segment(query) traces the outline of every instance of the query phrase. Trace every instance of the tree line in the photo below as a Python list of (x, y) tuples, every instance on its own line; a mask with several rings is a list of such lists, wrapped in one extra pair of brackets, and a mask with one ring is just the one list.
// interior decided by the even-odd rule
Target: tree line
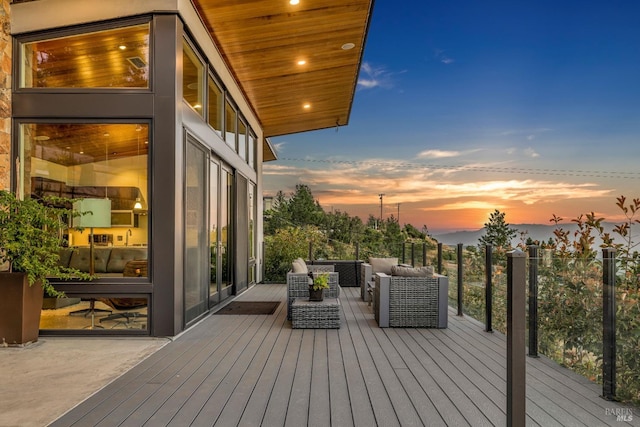
[(432, 250), (437, 244), (427, 233), (427, 226), (423, 226), (424, 233), (409, 223), (402, 226), (393, 215), (381, 220), (370, 214), (366, 222), (357, 216), (353, 216), (339, 210), (325, 211), (314, 197), (308, 185), (297, 184), (294, 192), (288, 195), (279, 190), (273, 200), (273, 206), (264, 213), (265, 267), (265, 277), (267, 281), (281, 281), (285, 279), (292, 260), (298, 257), (308, 258), (311, 243), (313, 259), (355, 259), (357, 245), (360, 259), (367, 259), (371, 256), (398, 256), (402, 242), (415, 242), (426, 243)]

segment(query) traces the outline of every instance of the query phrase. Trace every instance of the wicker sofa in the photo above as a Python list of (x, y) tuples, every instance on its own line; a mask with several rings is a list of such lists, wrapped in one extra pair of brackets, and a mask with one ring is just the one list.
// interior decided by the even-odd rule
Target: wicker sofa
[(339, 274), (335, 272), (333, 265), (306, 265), (307, 272), (295, 272), (291, 271), (287, 273), (287, 319), (291, 320), (292, 307), (293, 301), (297, 298), (309, 298), (309, 287), (311, 279), (308, 272), (317, 273), (329, 273), (329, 288), (324, 291), (325, 298), (338, 298), (340, 294), (339, 279)]
[(448, 319), (448, 277), (440, 275), (435, 275), (431, 277), (415, 277), (393, 276), (382, 273), (375, 274), (374, 305), (374, 312), (376, 321), (380, 327), (411, 327), (446, 328)]
[(334, 269), (333, 271), (339, 273), (340, 283), (340, 287), (356, 287), (361, 286), (361, 267), (364, 261), (360, 260), (308, 260), (307, 265), (333, 265)]

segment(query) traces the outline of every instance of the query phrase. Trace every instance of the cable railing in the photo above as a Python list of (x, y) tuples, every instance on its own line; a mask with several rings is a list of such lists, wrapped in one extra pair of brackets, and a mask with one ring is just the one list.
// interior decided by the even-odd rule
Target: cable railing
[[(612, 248), (603, 250), (602, 257), (587, 257), (557, 256), (550, 250), (529, 246), (525, 255), (526, 268), (521, 281), (527, 292), (527, 324), (525, 329), (528, 356), (535, 357), (541, 354), (603, 386), (602, 396), (606, 399), (640, 403), (640, 289), (627, 285), (625, 279), (629, 275), (615, 269), (621, 264)], [(456, 260), (445, 263), (449, 280), (449, 303), (462, 315), (472, 317), (485, 324), (485, 330), (507, 333), (508, 277), (507, 254), (494, 254), (490, 245), (481, 253), (474, 250), (460, 252), (458, 247), (444, 247), (444, 253), (456, 253)]]

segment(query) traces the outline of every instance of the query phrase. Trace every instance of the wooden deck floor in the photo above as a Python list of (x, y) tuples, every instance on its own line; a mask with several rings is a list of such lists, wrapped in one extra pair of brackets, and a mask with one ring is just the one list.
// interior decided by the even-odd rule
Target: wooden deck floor
[[(274, 315), (211, 315), (56, 421), (51, 426), (314, 426), (473, 426), (504, 426), (506, 417), (506, 347), (504, 335), (483, 332), (482, 325), (470, 319), (458, 317), (450, 310), (448, 329), (381, 329), (377, 327), (370, 307), (359, 299), (359, 288), (342, 288), (343, 325), (339, 330), (294, 330), (286, 319), (286, 290), (284, 285), (257, 285), (237, 299), (258, 301), (277, 300), (282, 302)], [(527, 425), (554, 426), (601, 426), (640, 425), (638, 409), (602, 400), (600, 387), (544, 358), (527, 360)], [(632, 415), (632, 422), (616, 422), (615, 409)]]

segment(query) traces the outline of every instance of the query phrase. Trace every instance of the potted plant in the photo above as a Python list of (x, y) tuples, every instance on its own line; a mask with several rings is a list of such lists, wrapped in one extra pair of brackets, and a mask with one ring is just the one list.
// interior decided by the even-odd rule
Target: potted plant
[(323, 301), (323, 289), (329, 289), (328, 279), (329, 281), (329, 275), (325, 273), (314, 274), (313, 283), (309, 285), (309, 301)]
[(62, 233), (66, 227), (64, 219), (75, 215), (68, 200), (59, 198), (50, 198), (40, 201), (29, 198), (22, 201), (12, 193), (0, 189), (0, 268), (0, 329), (0, 345), (14, 345), (37, 341), (44, 290), (49, 296), (60, 297), (65, 295), (57, 291), (49, 281), (49, 276), (61, 279), (92, 279), (89, 274), (59, 265), (59, 251), (63, 246)]

